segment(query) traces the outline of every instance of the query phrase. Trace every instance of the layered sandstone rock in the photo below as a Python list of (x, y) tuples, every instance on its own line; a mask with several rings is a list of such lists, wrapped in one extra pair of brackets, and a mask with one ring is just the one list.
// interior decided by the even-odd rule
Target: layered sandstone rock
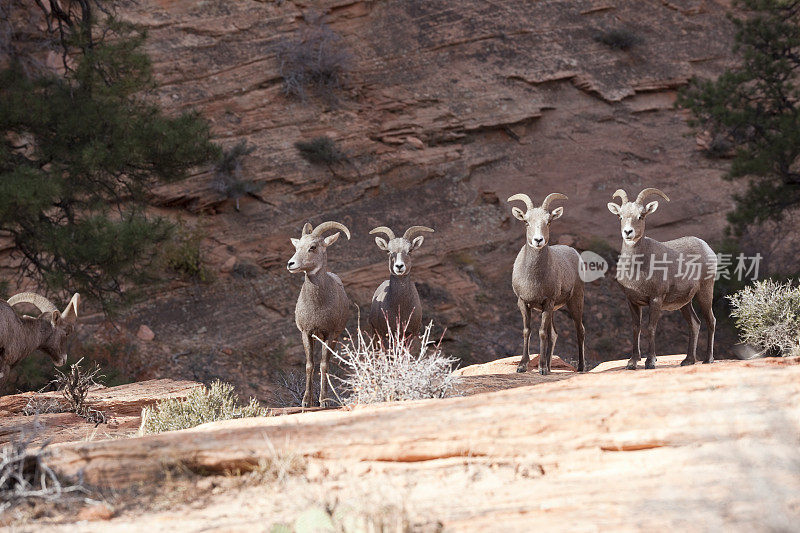
[(219, 422), (188, 430), (140, 438), (59, 444), (53, 465), (67, 472), (81, 472), (94, 483), (121, 487), (163, 478), (165, 468), (176, 464), (204, 475), (249, 469), (264, 459), (300, 454), (309, 463), (301, 485), (287, 485), (210, 493), (203, 505), (114, 518), (115, 526), (151, 524), (157, 530), (202, 524), (208, 529), (237, 531), (274, 522), (286, 509), (302, 507), (303, 494), (324, 494), (343, 502), (370, 498), (370, 491), (398, 490), (409, 514), (440, 521), (448, 531), (548, 528), (632, 530), (783, 527), (798, 520), (797, 433), (800, 422), (800, 358), (718, 362), (712, 365), (676, 366), (682, 356), (661, 357), (656, 371), (617, 371), (624, 360), (599, 373), (566, 374), (566, 379), (466, 397), (379, 405), (357, 409)]

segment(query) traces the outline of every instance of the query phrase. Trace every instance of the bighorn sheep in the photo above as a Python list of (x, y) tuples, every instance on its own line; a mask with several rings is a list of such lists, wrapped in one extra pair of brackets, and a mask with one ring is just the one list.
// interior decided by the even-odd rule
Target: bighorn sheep
[(666, 194), (656, 188), (644, 188), (633, 202), (629, 202), (625, 191), (619, 188), (611, 198), (620, 197), (621, 205), (611, 202), (607, 204), (609, 210), (620, 218), (623, 241), (617, 269), (617, 280), (623, 287), (633, 319), (633, 354), (627, 365), (627, 369), (635, 369), (641, 356), (640, 339), (642, 306), (650, 306), (649, 320), (646, 331), (650, 344), (650, 350), (645, 362), (645, 368), (655, 368), (655, 330), (662, 311), (680, 310), (690, 327), (690, 339), (686, 357), (680, 365), (694, 365), (700, 321), (692, 306), (692, 299), (696, 297), (708, 329), (707, 348), (705, 363), (713, 363), (713, 345), (716, 321), (712, 309), (713, 291), (717, 259), (715, 254), (706, 242), (696, 237), (684, 237), (662, 243), (644, 236), (645, 217), (655, 212), (658, 206), (657, 200), (643, 206), (643, 202), (649, 195), (656, 194), (669, 201)]
[(397, 238), (391, 228), (380, 226), (371, 230), (369, 234), (384, 233), (389, 240), (376, 236), (375, 241), (378, 247), (389, 254), (390, 279), (383, 282), (376, 290), (373, 296), (369, 316), (369, 323), (374, 333), (382, 339), (389, 334), (389, 328), (398, 327), (409, 335), (415, 336), (419, 333), (422, 321), (421, 304), (415, 284), (409, 275), (412, 268), (411, 252), (418, 249), (424, 241), (424, 236), (417, 234), (425, 232), (434, 233), (433, 229), (423, 226), (412, 226), (406, 230), (402, 237)]
[[(342, 230), (349, 241), (351, 232), (342, 224), (331, 220), (320, 224), (314, 229), (309, 222), (304, 225), (300, 239), (290, 239), (296, 250), (286, 266), (291, 273), (305, 272), (305, 277), (296, 306), (295, 313), (296, 324), (301, 333), (306, 357), (306, 376), (305, 391), (302, 402), (303, 408), (312, 405), (312, 384), (315, 362), (314, 354), (316, 347), (314, 340), (315, 336), (333, 349), (347, 323), (350, 303), (340, 278), (327, 270), (327, 248), (338, 240), (339, 232), (323, 238), (325, 232), (336, 229)], [(324, 408), (329, 402), (327, 395), (328, 351), (322, 348), (320, 360), (320, 389), (319, 402)]]
[(579, 274), (581, 260), (577, 250), (565, 245), (548, 245), (550, 223), (563, 215), (563, 206), (548, 212), (551, 201), (568, 198), (564, 194), (552, 193), (545, 198), (540, 207), (535, 207), (527, 194), (516, 194), (508, 198), (508, 202), (522, 200), (527, 208), (526, 213), (516, 207), (512, 208), (513, 216), (526, 223), (526, 242), (520, 250), (515, 261), (512, 276), (512, 287), (518, 299), (518, 305), (523, 321), (523, 355), (516, 372), (526, 372), (529, 361), (530, 322), (532, 309), (541, 311), (539, 371), (543, 376), (551, 372), (551, 361), (557, 338), (553, 320), (554, 311), (565, 306), (575, 324), (578, 346), (578, 372), (586, 372), (586, 366), (584, 349), (585, 331), (582, 321), (584, 301), (584, 284)]
[[(67, 361), (66, 343), (73, 332), (77, 318), (80, 299), (79, 293), (75, 293), (62, 314), (47, 298), (37, 294), (26, 292), (15, 295), (6, 302), (0, 301), (0, 386), (6, 382), (12, 367), (39, 348), (49, 355), (56, 366), (63, 366)], [(30, 303), (37, 307), (41, 313), (39, 317), (19, 316), (11, 307), (20, 303)]]

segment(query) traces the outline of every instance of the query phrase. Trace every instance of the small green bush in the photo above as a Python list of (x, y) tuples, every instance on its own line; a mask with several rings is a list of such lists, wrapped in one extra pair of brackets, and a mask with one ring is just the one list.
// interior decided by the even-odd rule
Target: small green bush
[(240, 211), (240, 197), (250, 194), (254, 194), (262, 188), (252, 180), (242, 176), (242, 163), (244, 158), (252, 153), (256, 147), (248, 144), (246, 140), (242, 140), (230, 148), (223, 151), (214, 167), (214, 178), (211, 185), (214, 190), (223, 196), (234, 200), (236, 211)]
[(301, 156), (311, 164), (325, 164), (329, 165), (346, 160), (346, 155), (338, 147), (334, 140), (326, 136), (320, 136), (308, 141), (298, 141), (294, 144)]
[(252, 397), (246, 406), (239, 405), (237, 396), (232, 385), (216, 380), (207, 388), (199, 388), (191, 391), (185, 399), (170, 399), (159, 401), (154, 407), (145, 407), (142, 411), (142, 422), (140, 428), (140, 434), (150, 434), (191, 428), (204, 423), (222, 420), (251, 417), (266, 416), (269, 412), (264, 408)]
[(734, 319), (743, 341), (752, 344), (765, 351), (777, 350), (786, 355), (798, 354), (800, 350), (800, 286), (793, 286), (791, 282), (782, 283), (771, 280), (763, 280), (745, 288), (728, 297), (732, 306), (731, 315)]
[(640, 43), (641, 39), (628, 29), (612, 29), (603, 31), (594, 37), (595, 41), (599, 42), (608, 46), (613, 49), (623, 50), (627, 50)]
[(163, 253), (166, 266), (170, 269), (186, 279), (194, 279), (203, 282), (213, 281), (213, 274), (204, 264), (200, 247), (203, 236), (199, 228), (190, 231), (182, 223), (172, 241), (165, 248)]

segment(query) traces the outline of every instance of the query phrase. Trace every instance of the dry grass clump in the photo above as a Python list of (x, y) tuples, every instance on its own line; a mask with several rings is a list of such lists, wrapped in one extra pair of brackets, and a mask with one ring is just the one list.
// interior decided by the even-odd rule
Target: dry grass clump
[(269, 412), (264, 408), (253, 398), (244, 406), (239, 405), (239, 400), (232, 385), (216, 380), (208, 388), (200, 388), (192, 390), (185, 399), (170, 399), (159, 401), (152, 407), (145, 407), (142, 411), (142, 422), (139, 430), (140, 434), (150, 434), (185, 429), (197, 426), (204, 423), (222, 420), (251, 417), (266, 416)]
[(51, 502), (78, 495), (83, 499), (89, 492), (81, 483), (75, 483), (47, 466), (46, 459), (51, 455), (47, 442), (37, 446), (32, 444), (33, 439), (23, 435), (0, 448), (0, 514), (11, 507), (21, 503), (38, 501)]
[[(367, 404), (394, 401), (402, 401), (446, 397), (453, 392), (458, 379), (452, 372), (457, 359), (444, 355), (441, 349), (441, 340), (434, 344), (431, 340), (432, 321), (425, 329), (419, 340), (406, 334), (405, 327), (390, 328), (390, 334), (386, 339), (378, 340), (368, 337), (359, 329), (355, 338), (351, 336), (342, 343), (339, 352), (330, 351), (346, 373), (345, 378), (334, 378), (340, 381), (343, 389), (343, 401), (348, 404)], [(420, 350), (415, 354), (415, 346)]]
[(782, 283), (771, 280), (762, 280), (727, 297), (732, 305), (731, 315), (734, 319), (742, 340), (759, 348), (765, 352), (773, 351), (786, 355), (800, 355), (800, 286), (793, 286), (791, 282)]

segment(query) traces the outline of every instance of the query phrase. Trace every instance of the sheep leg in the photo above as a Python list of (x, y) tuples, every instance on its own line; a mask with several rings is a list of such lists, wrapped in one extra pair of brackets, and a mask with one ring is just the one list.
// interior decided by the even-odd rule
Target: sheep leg
[(302, 407), (309, 407), (313, 405), (312, 392), (312, 386), (314, 370), (314, 340), (309, 333), (303, 332), (302, 334), (303, 344), (306, 356), (306, 371), (305, 390), (302, 402)]
[(649, 341), (649, 352), (645, 362), (645, 369), (654, 369), (656, 360), (656, 348), (655, 339), (657, 324), (661, 316), (662, 312), (663, 297), (658, 297), (650, 300), (650, 310), (647, 328), (647, 332)]
[(686, 358), (681, 362), (681, 366), (693, 365), (696, 361), (696, 350), (700, 326), (700, 321), (690, 302), (680, 309), (681, 313), (689, 325), (690, 331), (690, 338)]
[(9, 378), (10, 372), (10, 365), (6, 362), (0, 362), (0, 387), (4, 386)]
[(551, 365), (552, 357), (554, 353), (557, 340), (558, 336), (554, 326), (554, 320), (555, 312), (551, 319), (551, 325), (550, 330), (551, 340), (548, 354), (549, 352), (547, 363), (547, 367), (548, 373), (551, 369)]
[[(327, 397), (328, 379), (328, 363), (330, 352), (324, 347), (322, 347), (322, 351), (320, 359), (320, 387), (319, 402), (321, 407), (333, 406), (333, 401)], [(333, 349), (337, 343), (336, 337), (330, 340), (325, 339), (326, 344)]]
[(641, 328), (642, 308), (629, 300), (628, 301), (629, 309), (630, 309), (633, 321), (633, 332), (632, 355), (628, 363), (626, 368), (630, 370), (635, 370), (637, 366), (638, 362), (641, 358), (641, 353), (640, 338)]
[(707, 336), (707, 346), (706, 355), (703, 363), (713, 363), (714, 359), (713, 350), (716, 320), (713, 313), (713, 296), (714, 278), (704, 280), (696, 296), (700, 309), (708, 331)]
[(582, 321), (583, 309), (584, 302), (583, 299), (583, 290), (581, 290), (579, 295), (576, 295), (567, 302), (567, 308), (575, 326), (578, 346), (578, 372), (586, 372), (585, 349), (585, 328)]
[(553, 315), (553, 306), (551, 302), (543, 306), (541, 318), (541, 322), (539, 334), (540, 339), (539, 362), (538, 368), (541, 375), (546, 375), (550, 373), (550, 356), (552, 352), (551, 346), (552, 342), (551, 334)]
[(518, 307), (522, 315), (523, 323), (523, 352), (521, 360), (517, 368), (517, 373), (523, 373), (527, 371), (527, 367), (530, 360), (529, 353), (529, 344), (531, 332), (530, 326), (531, 314), (531, 307), (521, 299), (518, 299)]

